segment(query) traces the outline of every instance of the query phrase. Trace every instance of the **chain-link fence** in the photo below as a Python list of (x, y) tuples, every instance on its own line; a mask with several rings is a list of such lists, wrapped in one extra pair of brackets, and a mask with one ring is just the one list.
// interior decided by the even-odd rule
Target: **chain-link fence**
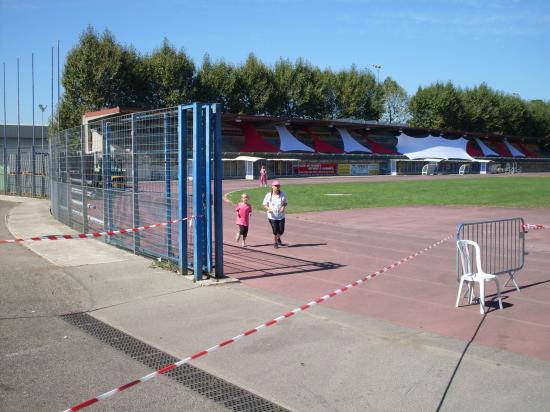
[(2, 150), (0, 157), (0, 193), (12, 195), (39, 197), (49, 197), (49, 155), (47, 151), (37, 147), (24, 147), (17, 149), (10, 149)]
[[(178, 215), (178, 108), (166, 109), (108, 118), (63, 131), (51, 138), (51, 189), (52, 211), (56, 218), (79, 231), (88, 232), (138, 227), (145, 225), (164, 222), (183, 217)], [(174, 225), (137, 232), (130, 235), (107, 238), (107, 242), (138, 253), (178, 261), (179, 246), (178, 241), (178, 225)], [(190, 183), (187, 178), (187, 210), (191, 210), (192, 192)], [(187, 127), (187, 152), (192, 150), (192, 127)], [(186, 224), (189, 242), (187, 252), (191, 257), (193, 252), (190, 225)]]

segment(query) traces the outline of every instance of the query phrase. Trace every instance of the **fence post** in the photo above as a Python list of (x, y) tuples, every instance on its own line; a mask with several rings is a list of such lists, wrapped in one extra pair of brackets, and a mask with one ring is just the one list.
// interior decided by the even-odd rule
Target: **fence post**
[(72, 228), (72, 221), (71, 198), (72, 200), (71, 191), (70, 173), (69, 162), (69, 130), (65, 130), (65, 162), (66, 188), (66, 195), (67, 217), (67, 224)]
[(88, 218), (87, 195), (87, 186), (85, 178), (85, 152), (84, 125), (81, 125), (80, 136), (80, 154), (80, 170), (81, 178), (82, 200), (82, 206), (83, 228), (83, 232), (86, 233), (88, 232)]
[[(105, 120), (102, 121), (103, 143), (103, 162), (102, 166), (103, 182), (103, 200), (104, 206), (103, 210), (104, 218), (104, 229), (110, 232), (112, 223), (111, 221), (112, 211), (112, 190), (111, 167), (109, 126)], [(109, 238), (107, 237), (105, 242), (109, 243)]]
[(19, 146), (17, 147), (16, 158), (16, 174), (15, 178), (16, 192), (20, 197), (21, 194), (21, 162), (20, 164), (21, 158), (21, 151)]
[[(138, 153), (136, 139), (135, 126), (136, 114), (131, 114), (131, 127), (132, 167), (132, 217), (133, 227), (139, 227), (139, 195), (138, 197), (139, 189), (138, 184), (139, 180), (138, 162)], [(135, 255), (140, 248), (140, 233), (136, 231), (133, 238), (133, 249)]]
[[(178, 217), (181, 219), (188, 216), (187, 203), (187, 111), (180, 105), (178, 108)], [(180, 221), (178, 224), (179, 259), (178, 260), (179, 268), (182, 274), (187, 274), (188, 266), (187, 221)]]
[(36, 197), (36, 189), (35, 180), (36, 168), (35, 163), (36, 159), (35, 154), (35, 147), (33, 143), (31, 150), (31, 171), (32, 175), (31, 176), (31, 183), (32, 187), (31, 192), (33, 198)]
[(212, 207), (211, 184), (211, 179), (212, 175), (211, 170), (211, 161), (212, 145), (213, 141), (212, 136), (211, 113), (211, 105), (209, 103), (205, 107), (205, 155), (204, 159), (205, 167), (205, 225), (206, 243), (205, 247), (206, 257), (206, 270), (209, 275), (212, 271)]
[[(171, 178), (171, 164), (169, 138), (169, 122), (168, 113), (163, 113), (163, 139), (164, 161), (165, 183), (165, 221), (167, 222), (172, 219)], [(165, 226), (165, 237), (166, 253), (169, 258), (172, 254), (172, 231), (173, 225), (169, 225)]]
[(196, 102), (193, 105), (193, 214), (195, 217), (195, 223), (193, 233), (193, 248), (194, 254), (193, 261), (193, 265), (195, 280), (202, 280), (204, 265), (204, 240), (205, 209), (204, 205), (205, 183), (204, 163), (205, 157), (205, 144), (203, 124), (202, 107), (203, 106)]
[(213, 185), (214, 195), (214, 217), (215, 239), (215, 274), (216, 278), (221, 278), (224, 276), (223, 271), (223, 220), (222, 209), (223, 205), (222, 200), (222, 185), (223, 167), (221, 155), (222, 144), (221, 117), (222, 109), (221, 104), (217, 103), (213, 105), (213, 111), (215, 115), (214, 133), (213, 140), (213, 161), (214, 181)]
[(8, 193), (8, 186), (7, 171), (8, 167), (7, 162), (7, 149), (4, 145), (3, 150), (3, 169), (4, 177), (3, 175), (4, 187), (4, 194), (7, 195)]

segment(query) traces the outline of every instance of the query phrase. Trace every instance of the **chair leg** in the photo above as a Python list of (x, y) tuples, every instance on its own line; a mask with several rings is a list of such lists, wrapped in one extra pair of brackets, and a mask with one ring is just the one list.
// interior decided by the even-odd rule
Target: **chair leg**
[(475, 293), (474, 284), (473, 282), (468, 282), (468, 303), (471, 305), (475, 297)]
[(495, 281), (497, 292), (497, 297), (499, 304), (500, 311), (501, 310), (503, 310), (502, 300), (501, 295), (499, 282), (497, 277), (495, 277)]
[(456, 303), (455, 307), (458, 307), (462, 289), (464, 281), (464, 277), (461, 277), (460, 281), (459, 288), (457, 296)]
[(480, 292), (480, 297), (479, 295), (480, 303), (480, 313), (483, 314), (485, 313), (485, 282), (486, 281), (482, 280), (479, 282)]
[(509, 278), (505, 284), (504, 287), (508, 286), (508, 285), (511, 280), (517, 291), (520, 292), (520, 289), (515, 279), (515, 272), (509, 272)]

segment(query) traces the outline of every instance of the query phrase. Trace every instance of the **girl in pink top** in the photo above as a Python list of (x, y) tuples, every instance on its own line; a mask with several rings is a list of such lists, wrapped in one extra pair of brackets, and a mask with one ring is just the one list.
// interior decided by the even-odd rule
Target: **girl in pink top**
[(241, 202), (236, 206), (235, 210), (237, 215), (236, 222), (239, 229), (236, 235), (236, 241), (241, 240), (241, 246), (246, 248), (246, 239), (248, 232), (249, 222), (249, 218), (252, 213), (252, 207), (249, 203), (249, 199), (248, 194), (244, 193), (241, 196)]
[(260, 171), (260, 183), (261, 187), (267, 187), (267, 172), (264, 165), (262, 165)]

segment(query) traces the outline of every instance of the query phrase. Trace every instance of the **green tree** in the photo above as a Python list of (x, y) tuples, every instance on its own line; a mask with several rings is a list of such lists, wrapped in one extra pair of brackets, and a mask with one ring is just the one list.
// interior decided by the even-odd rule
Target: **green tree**
[(251, 53), (244, 64), (238, 70), (239, 79), (242, 83), (242, 88), (237, 91), (239, 95), (239, 99), (242, 103), (243, 111), (248, 114), (274, 114), (277, 110), (277, 88), (275, 82), (275, 77), (272, 69), (259, 60), (255, 55)]
[(226, 63), (222, 60), (213, 63), (207, 53), (203, 59), (202, 64), (197, 73), (195, 80), (195, 100), (207, 102), (217, 102), (222, 103), (224, 111), (236, 113), (244, 113), (244, 108), (240, 98), (240, 89), (242, 89), (242, 81), (240, 75), (234, 66)]
[(62, 81), (64, 89), (64, 94), (59, 108), (62, 128), (72, 127), (78, 125), (84, 112), (108, 107), (121, 106), (138, 106), (142, 104), (144, 96), (144, 80), (137, 69), (141, 64), (141, 59), (134, 49), (120, 46), (115, 40), (113, 35), (107, 30), (100, 36), (89, 26), (81, 36), (79, 44), (69, 51), (64, 68)]
[(370, 119), (378, 119), (383, 111), (383, 104), (381, 88), (376, 84), (376, 80), (373, 74), (367, 70), (358, 70), (354, 64), (349, 70), (343, 70), (336, 73), (333, 79), (333, 89), (336, 102), (336, 117), (341, 118)]
[(143, 59), (144, 70), (147, 75), (147, 106), (155, 108), (174, 106), (179, 104), (192, 102), (193, 94), (193, 85), (195, 73), (195, 67), (194, 63), (187, 55), (183, 49), (179, 51), (172, 46), (165, 37), (161, 47), (148, 56)]
[(550, 101), (546, 102), (539, 100), (533, 100), (527, 102), (527, 110), (529, 111), (531, 120), (532, 120), (528, 128), (527, 133), (529, 136), (546, 137), (550, 137)]
[(313, 67), (308, 61), (298, 59), (294, 66), (287, 60), (280, 59), (276, 64), (274, 70), (274, 74), (278, 92), (278, 107), (277, 114), (307, 118), (323, 118), (328, 116), (327, 93), (328, 92), (327, 85), (323, 80), (323, 74), (318, 67)]
[(469, 131), (486, 132), (490, 132), (501, 131), (503, 126), (500, 105), (501, 95), (490, 88), (484, 82), (480, 85), (473, 88), (464, 90), (462, 97), (465, 115), (464, 122), (464, 128)]
[(382, 84), (384, 99), (384, 111), (380, 119), (382, 121), (390, 124), (395, 123), (407, 123), (410, 117), (409, 106), (409, 97), (404, 89), (395, 81), (391, 77), (387, 77)]
[(410, 122), (411, 126), (429, 128), (444, 128), (461, 129), (463, 125), (465, 114), (460, 92), (450, 81), (445, 84), (440, 82), (436, 83), (424, 88), (419, 87), (415, 95), (411, 98), (409, 106), (412, 118)]

